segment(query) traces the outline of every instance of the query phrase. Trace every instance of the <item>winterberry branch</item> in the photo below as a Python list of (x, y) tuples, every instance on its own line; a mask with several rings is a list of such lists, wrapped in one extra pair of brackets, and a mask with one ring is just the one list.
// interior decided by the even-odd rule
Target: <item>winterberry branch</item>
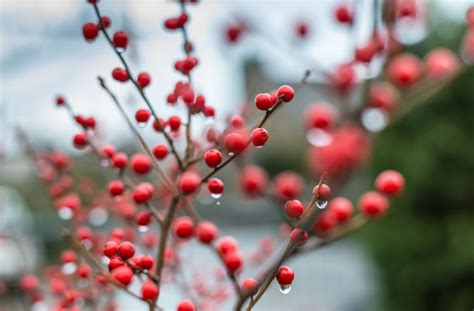
[(128, 64), (120, 51), (118, 51), (106, 29), (102, 23), (102, 16), (99, 10), (97, 3), (93, 3), (94, 10), (96, 14), (98, 21), (99, 29), (104, 35), (109, 44), (112, 48), (124, 67), (128, 75), (129, 80), (131, 81), (145, 102), (153, 116), (157, 122), (160, 131), (164, 136), (178, 164), (179, 168), (183, 171), (184, 167), (181, 159), (175, 147), (172, 139), (166, 132), (163, 127), (157, 114), (151, 104), (142, 87), (138, 83), (131, 70)]

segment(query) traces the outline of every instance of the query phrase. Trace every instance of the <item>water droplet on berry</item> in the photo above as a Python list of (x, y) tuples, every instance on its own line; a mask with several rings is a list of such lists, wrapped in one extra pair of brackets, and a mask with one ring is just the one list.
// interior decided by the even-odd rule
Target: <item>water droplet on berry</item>
[(288, 294), (291, 290), (291, 284), (287, 285), (284, 285), (280, 284), (279, 287), (280, 292), (284, 294)]
[(108, 256), (103, 256), (101, 259), (101, 263), (105, 265), (108, 265), (110, 261), (110, 258), (106, 257)]
[(222, 202), (218, 201), (217, 200), (216, 205), (220, 206), (218, 205), (221, 205), (221, 203)]
[(149, 227), (147, 226), (138, 226), (138, 231), (143, 233), (148, 231), (149, 229)]
[(104, 158), (105, 159), (101, 159), (100, 161), (100, 165), (103, 167), (108, 167), (110, 164), (109, 160)]
[(264, 146), (262, 145), (260, 146), (256, 146), (256, 149), (263, 149)]
[(69, 220), (74, 216), (74, 212), (71, 208), (66, 206), (67, 207), (61, 207), (59, 208), (57, 214), (58, 212), (58, 217), (63, 220)]
[(63, 264), (62, 269), (61, 269), (64, 274), (69, 275), (73, 274), (76, 270), (77, 269), (77, 265), (73, 262), (71, 262)]
[(381, 109), (375, 108), (367, 108), (369, 109), (365, 109), (362, 113), (361, 119), (362, 123), (367, 130), (371, 132), (378, 132), (385, 128), (388, 123), (389, 118), (387, 114)]
[(119, 53), (123, 53), (126, 49), (122, 47), (116, 47), (116, 51)]
[(217, 200), (218, 199), (222, 197), (222, 194), (212, 193), (211, 192), (211, 197)]
[(143, 128), (146, 127), (147, 123), (148, 122), (138, 122), (137, 124), (139, 128)]
[(89, 223), (93, 226), (101, 226), (107, 222), (109, 215), (108, 211), (105, 208), (99, 207), (90, 210), (88, 217)]
[(229, 157), (231, 157), (235, 154), (232, 152), (230, 152), (228, 153)]
[(317, 207), (320, 209), (325, 209), (327, 207), (328, 203), (328, 201), (326, 201), (318, 200), (316, 203)]
[(35, 303), (31, 306), (31, 311), (47, 311), (48, 309), (46, 304), (42, 301), (39, 301)]
[(325, 131), (321, 129), (317, 128), (313, 128), (313, 129), (308, 130), (306, 134), (306, 137), (309, 143), (317, 147), (324, 147), (332, 143), (332, 136)]

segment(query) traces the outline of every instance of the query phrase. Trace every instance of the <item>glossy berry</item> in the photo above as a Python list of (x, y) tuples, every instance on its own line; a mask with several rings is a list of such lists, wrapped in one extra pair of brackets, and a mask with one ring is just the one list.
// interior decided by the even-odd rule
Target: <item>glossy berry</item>
[(196, 230), (196, 234), (199, 241), (204, 244), (209, 244), (213, 242), (217, 236), (218, 234), (218, 229), (215, 224), (209, 221), (204, 221), (199, 223)]
[(290, 218), (298, 218), (303, 214), (304, 210), (304, 206), (301, 201), (297, 200), (290, 200), (286, 202), (284, 208), (286, 215)]
[(154, 259), (153, 256), (149, 255), (142, 255), (141, 257), (140, 255), (138, 262), (137, 260), (137, 265), (141, 268), (145, 270), (149, 270), (153, 267), (154, 263)]
[(133, 189), (132, 195), (133, 199), (136, 203), (144, 203), (151, 199), (153, 195), (154, 190), (153, 186), (150, 183), (144, 182), (139, 184)]
[(181, 301), (178, 305), (176, 309), (176, 311), (195, 311), (195, 309), (194, 305), (191, 301), (186, 299), (186, 300)]
[(107, 16), (102, 16), (100, 20), (100, 26), (105, 28), (109, 28), (110, 27), (112, 22), (110, 18)]
[(131, 242), (125, 241), (120, 244), (118, 248), (118, 253), (120, 257), (124, 259), (128, 259), (134, 256), (135, 252), (135, 247)]
[(387, 73), (389, 80), (398, 86), (403, 87), (407, 87), (411, 86), (417, 82), (421, 78), (422, 72), (422, 68), (421, 64), (419, 60), (415, 55), (406, 53), (405, 54), (401, 54), (393, 58), (387, 67)]
[(241, 287), (244, 292), (245, 293), (249, 295), (253, 295), (257, 293), (258, 288), (257, 287), (257, 282), (255, 279), (251, 278), (246, 278), (242, 283)]
[(56, 98), (56, 102), (57, 106), (63, 106), (65, 103), (65, 98), (62, 96), (57, 96)]
[(139, 226), (147, 226), (150, 224), (152, 217), (150, 212), (146, 211), (140, 211), (136, 217), (136, 224)]
[(73, 143), (76, 148), (78, 149), (82, 149), (86, 147), (88, 143), (88, 139), (86, 134), (84, 133), (80, 133), (73, 136)]
[(118, 257), (119, 256), (115, 256), (111, 258), (108, 264), (108, 267), (109, 271), (112, 271), (117, 268), (125, 265), (125, 263), (122, 258)]
[(173, 232), (176, 237), (180, 239), (188, 239), (193, 236), (194, 232), (194, 226), (193, 222), (190, 217), (183, 216), (175, 219), (173, 223)]
[(115, 155), (116, 151), (114, 146), (110, 145), (106, 145), (101, 148), (100, 152), (103, 157), (111, 159)]
[(335, 11), (335, 17), (338, 22), (344, 24), (352, 24), (353, 22), (353, 14), (350, 10), (348, 6), (346, 4), (342, 4), (338, 6)]
[(257, 108), (257, 109), (265, 111), (269, 110), (274, 104), (274, 102), (271, 95), (267, 93), (259, 93), (255, 98), (255, 104)]
[(217, 248), (221, 255), (225, 256), (226, 255), (237, 251), (238, 249), (238, 242), (234, 237), (230, 236), (225, 236), (218, 240), (217, 244)]
[(252, 131), (251, 135), (252, 143), (255, 145), (253, 146), (259, 147), (263, 146), (265, 144), (269, 137), (268, 132), (263, 128), (256, 128)]
[(181, 118), (177, 116), (171, 116), (168, 120), (168, 124), (169, 126), (172, 131), (178, 131), (181, 125)]
[(446, 79), (453, 76), (459, 69), (460, 64), (457, 55), (451, 51), (447, 49), (443, 48), (439, 48), (433, 50), (427, 54), (425, 58), (426, 72), (429, 77), (436, 80), (441, 80)]
[(128, 79), (129, 78), (128, 73), (125, 69), (121, 68), (115, 68), (112, 72), (112, 77), (117, 81), (122, 82), (126, 82)]
[(89, 22), (89, 23), (84, 24), (82, 29), (83, 35), (87, 42), (92, 43), (96, 38), (98, 36), (99, 28), (96, 24), (92, 23)]
[(266, 172), (260, 167), (256, 165), (251, 165), (244, 167), (240, 173), (239, 178), (239, 184), (241, 189), (243, 193), (249, 197), (256, 197), (262, 195), (265, 191), (268, 184), (268, 176)]
[(224, 263), (228, 271), (232, 273), (236, 271), (240, 268), (241, 268), (243, 264), (243, 260), (241, 255), (237, 252), (235, 251), (224, 255)]
[(123, 169), (127, 166), (128, 162), (128, 156), (124, 153), (116, 153), (112, 158), (112, 166), (115, 168), (119, 169)]
[(108, 190), (111, 196), (115, 197), (118, 196), (122, 195), (124, 193), (125, 187), (123, 183), (119, 180), (114, 180), (116, 181), (111, 181), (108, 185)]
[(288, 102), (292, 100), (294, 97), (295, 93), (293, 88), (287, 85), (284, 85), (280, 87), (277, 92), (278, 98), (281, 98), (284, 102)]
[(113, 35), (113, 39), (112, 40), (115, 47), (119, 49), (123, 49), (123, 50), (127, 48), (129, 39), (128, 34), (123, 31), (118, 31)]
[(208, 189), (211, 194), (218, 195), (222, 194), (224, 190), (224, 184), (221, 179), (215, 178), (211, 178), (208, 182)]
[(389, 207), (389, 203), (387, 199), (381, 194), (377, 192), (366, 192), (361, 196), (359, 200), (358, 205), (364, 215), (368, 217), (376, 217), (384, 214)]
[(149, 280), (146, 280), (148, 281), (144, 282), (141, 288), (141, 295), (142, 299), (147, 301), (149, 300), (153, 301), (156, 300), (159, 295), (159, 290), (157, 286), (153, 281)]
[(147, 109), (138, 109), (135, 114), (135, 118), (138, 123), (144, 123), (148, 122), (149, 119), (151, 115), (151, 112)]
[(282, 285), (291, 285), (294, 279), (294, 273), (292, 269), (286, 266), (281, 266), (278, 270), (277, 275), (276, 277), (279, 284)]
[(144, 88), (151, 84), (151, 78), (149, 74), (145, 72), (141, 72), (143, 73), (138, 74), (137, 79), (137, 84), (142, 88)]
[(319, 186), (320, 185), (316, 185), (313, 189), (313, 195), (317, 195), (318, 196), (317, 199), (323, 201), (327, 201), (329, 198), (331, 193), (331, 189), (328, 185), (323, 183)]
[(66, 250), (61, 253), (61, 259), (62, 263), (69, 263), (74, 262), (77, 260), (77, 256), (73, 251), (69, 250)]
[(220, 151), (216, 149), (209, 149), (211, 150), (207, 150), (204, 154), (204, 160), (207, 166), (214, 168), (221, 164), (222, 160), (222, 155)]
[(339, 197), (332, 199), (329, 203), (328, 210), (332, 213), (333, 213), (338, 222), (341, 223), (346, 221), (352, 216), (353, 212), (353, 206), (351, 202), (347, 199), (343, 197)]
[(151, 158), (147, 155), (145, 154), (137, 153), (132, 156), (130, 163), (131, 163), (131, 167), (136, 174), (142, 175), (146, 174), (151, 170), (153, 166)]
[(156, 158), (156, 159), (161, 160), (165, 158), (168, 154), (168, 148), (167, 146), (162, 144), (157, 144), (153, 149), (153, 153)]
[(197, 191), (200, 185), (201, 180), (198, 174), (194, 172), (190, 171), (186, 171), (188, 172), (183, 173), (179, 181), (179, 187), (181, 191), (185, 194), (191, 194)]
[(375, 181), (375, 186), (376, 190), (383, 194), (390, 196), (396, 196), (400, 194), (403, 190), (405, 186), (405, 180), (403, 176), (399, 172), (392, 170), (388, 170), (381, 172), (378, 176)]
[(293, 243), (298, 246), (304, 245), (307, 241), (309, 238), (309, 236), (307, 232), (299, 228), (296, 228), (292, 230), (290, 234), (290, 238)]
[(224, 145), (227, 150), (231, 153), (238, 153), (244, 150), (246, 146), (246, 140), (245, 138), (242, 134), (235, 132), (227, 135), (224, 140)]
[(122, 265), (112, 270), (112, 276), (119, 282), (124, 286), (128, 286), (131, 282), (133, 278), (134, 273), (133, 273), (132, 269), (125, 265)]
[(319, 128), (325, 130), (333, 126), (337, 119), (337, 113), (333, 106), (329, 105), (325, 103), (316, 103), (309, 106), (305, 109), (304, 116), (304, 123), (306, 128)]
[(293, 172), (289, 171), (285, 171), (280, 173), (275, 177), (273, 185), (275, 197), (283, 201), (294, 199), (298, 197), (302, 194), (304, 187), (304, 182), (301, 176)]

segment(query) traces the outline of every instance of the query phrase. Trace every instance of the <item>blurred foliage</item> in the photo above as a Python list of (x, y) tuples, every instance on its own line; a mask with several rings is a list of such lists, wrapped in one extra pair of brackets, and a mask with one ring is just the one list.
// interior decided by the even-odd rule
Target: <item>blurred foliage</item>
[[(392, 168), (401, 171), (406, 177), (407, 185), (405, 193), (393, 202), (389, 216), (364, 229), (360, 235), (368, 245), (381, 269), (382, 284), (386, 287), (382, 309), (393, 310), (471, 310), (474, 306), (474, 179), (474, 129), (474, 70), (472, 66), (452, 85), (416, 108), (398, 122), (379, 135), (375, 142), (375, 153), (368, 172), (371, 181), (382, 170)], [(455, 35), (445, 38), (435, 34), (411, 50), (421, 56), (434, 47), (443, 46), (457, 51), (461, 37)], [(463, 33), (452, 29), (452, 34)]]

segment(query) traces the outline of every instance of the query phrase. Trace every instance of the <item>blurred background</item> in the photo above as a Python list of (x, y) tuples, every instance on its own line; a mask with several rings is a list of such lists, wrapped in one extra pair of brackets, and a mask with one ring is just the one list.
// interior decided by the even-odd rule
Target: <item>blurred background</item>
[[(346, 239), (308, 256), (291, 261), (298, 281), (289, 295), (281, 295), (275, 285), (257, 306), (257, 310), (472, 310), (474, 306), (474, 91), (474, 71), (471, 67), (440, 93), (421, 102), (407, 114), (375, 135), (371, 160), (356, 172), (341, 192), (353, 201), (367, 189), (380, 171), (391, 168), (403, 173), (407, 182), (405, 194), (393, 201), (389, 214)], [(101, 135), (119, 149), (134, 151), (137, 146), (110, 100), (97, 84), (97, 76), (104, 77), (131, 113), (144, 105), (132, 87), (113, 82), (109, 72), (119, 63), (102, 37), (92, 44), (86, 43), (81, 34), (82, 23), (94, 20), (93, 10), (82, 1), (26, 1), (0, 0), (0, 310), (22, 310), (26, 308), (14, 284), (27, 271), (39, 271), (44, 263), (54, 262), (65, 245), (58, 231), (68, 224), (57, 217), (45, 186), (39, 180), (31, 160), (24, 154), (24, 144), (15, 133), (15, 128), (20, 127), (38, 151), (62, 150), (73, 155), (75, 166), (74, 178), (88, 176), (101, 186), (107, 183), (101, 168), (93, 156), (74, 150), (71, 140), (77, 129), (65, 112), (55, 108), (54, 99), (57, 94), (65, 94), (78, 113), (92, 114), (97, 118)], [(261, 90), (268, 90), (283, 84), (297, 84), (306, 69), (329, 71), (352, 56), (351, 48), (370, 30), (370, 0), (357, 2), (362, 17), (356, 23), (357, 32), (349, 32), (333, 21), (332, 14), (336, 1), (230, 1), (205, 1), (190, 8), (191, 21), (188, 30), (200, 63), (194, 74), (195, 85), (217, 112), (213, 126), (222, 126), (224, 121)], [(166, 95), (180, 77), (173, 68), (174, 61), (182, 56), (180, 35), (163, 30), (163, 20), (180, 11), (176, 3), (161, 1), (105, 1), (101, 2), (102, 12), (112, 18), (112, 29), (125, 29), (131, 36), (131, 46), (126, 55), (136, 73), (144, 69), (152, 74), (153, 82), (147, 94), (162, 115), (169, 116), (177, 112), (165, 104)], [(272, 176), (285, 169), (297, 170), (314, 183), (314, 177), (307, 172), (307, 139), (303, 130), (301, 115), (306, 105), (320, 99), (336, 104), (338, 98), (324, 82), (324, 76), (316, 74), (309, 78), (310, 87), (302, 89), (292, 106), (271, 120), (268, 129), (273, 137), (263, 150), (256, 150), (250, 158), (266, 168)], [(204, 217), (214, 220), (223, 233), (235, 235), (241, 244), (241, 248), (250, 254), (259, 244), (261, 236), (278, 237), (279, 210), (265, 200), (247, 201), (232, 191), (236, 168), (230, 168), (222, 177), (229, 191), (217, 202), (206, 195), (198, 196), (198, 206)], [(472, 0), (434, 0), (426, 2), (430, 9), (429, 17), (411, 30), (406, 49), (422, 57), (429, 50), (442, 46), (457, 52), (465, 30), (464, 15)], [(228, 26), (245, 20), (253, 31), (242, 35), (237, 44), (229, 44)], [(194, 242), (182, 252), (196, 258), (195, 266), (208, 262), (212, 254), (202, 254)], [(170, 284), (171, 295), (162, 302), (171, 307), (183, 296)], [(294, 31), (302, 21), (310, 28), (307, 39), (301, 41)], [(150, 130), (144, 129), (143, 134), (152, 145), (162, 140)], [(198, 116), (197, 137), (209, 126), (209, 122)], [(139, 308), (125, 297), (120, 297), (126, 311)], [(370, 73), (379, 74), (383, 67), (381, 62), (371, 65)], [(113, 225), (108, 220), (96, 227)], [(257, 271), (249, 270), (244, 275), (253, 275)], [(177, 143), (181, 151), (185, 145)]]

